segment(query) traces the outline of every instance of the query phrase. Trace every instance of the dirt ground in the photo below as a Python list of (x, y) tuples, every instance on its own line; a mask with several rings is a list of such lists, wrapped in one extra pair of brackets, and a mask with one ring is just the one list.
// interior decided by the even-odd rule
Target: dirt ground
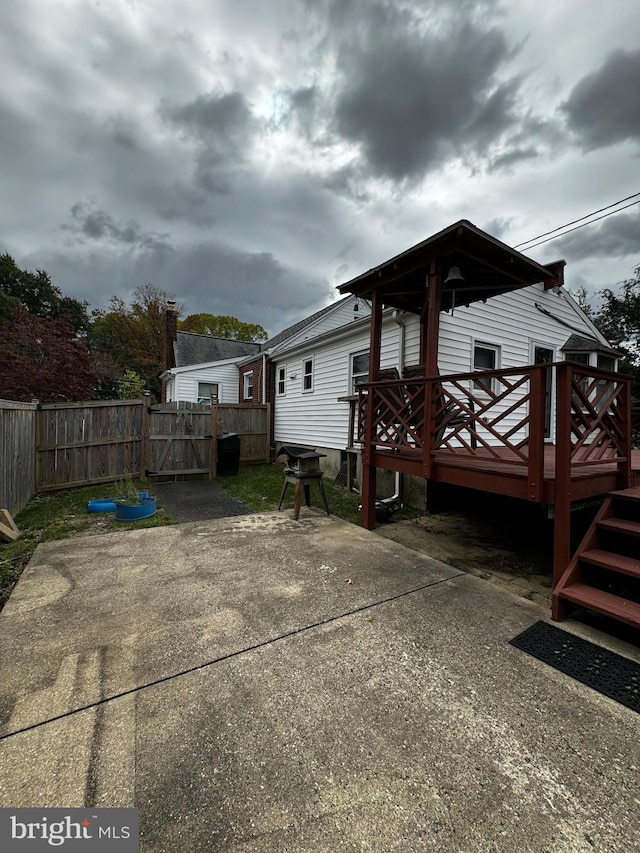
[(517, 504), (513, 506), (494, 496), (483, 496), (456, 510), (449, 509), (424, 515), (412, 520), (393, 521), (376, 527), (379, 534), (503, 587), (546, 608), (551, 608), (551, 594), (553, 553), (553, 522), (547, 518), (543, 508)]

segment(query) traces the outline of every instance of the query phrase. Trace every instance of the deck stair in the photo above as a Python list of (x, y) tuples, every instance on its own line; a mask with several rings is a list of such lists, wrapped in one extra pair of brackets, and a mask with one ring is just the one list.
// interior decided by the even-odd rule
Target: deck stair
[(636, 487), (609, 493), (566, 570), (560, 578), (553, 591), (553, 618), (559, 620), (567, 617), (570, 605), (578, 605), (640, 629), (640, 488)]

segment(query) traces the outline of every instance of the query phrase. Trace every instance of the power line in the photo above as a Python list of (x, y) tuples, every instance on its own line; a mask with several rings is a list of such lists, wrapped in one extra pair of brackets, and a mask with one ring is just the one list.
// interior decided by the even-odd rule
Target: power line
[(599, 217), (575, 226), (575, 227), (561, 233), (547, 238), (527, 247), (526, 251), (528, 252), (533, 248), (563, 236), (588, 225), (615, 214), (627, 208), (640, 204), (640, 199), (616, 210), (606, 213)]
[[(569, 222), (563, 225), (542, 233), (541, 234), (515, 245), (514, 248), (519, 248), (541, 238), (554, 233), (584, 220), (610, 209), (610, 208), (615, 207), (633, 198), (640, 196), (640, 192), (638, 192), (620, 200), (614, 203), (610, 204), (591, 213)], [(612, 211), (608, 216), (619, 211)], [(598, 217), (602, 219), (606, 217)], [(627, 205), (628, 207), (633, 205)], [(597, 219), (592, 221), (598, 221)]]

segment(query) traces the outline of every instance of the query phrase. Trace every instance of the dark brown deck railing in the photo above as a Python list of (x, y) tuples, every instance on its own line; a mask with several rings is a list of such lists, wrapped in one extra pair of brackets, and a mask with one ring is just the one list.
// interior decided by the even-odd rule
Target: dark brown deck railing
[(556, 447), (556, 480), (570, 482), (572, 469), (612, 462), (617, 463), (621, 486), (629, 482), (631, 447), (630, 409), (630, 377), (565, 361), (506, 369), (453, 374), (426, 378), (398, 379), (368, 383), (359, 388), (357, 407), (357, 441), (365, 445), (365, 456), (374, 450), (385, 450), (422, 459), (424, 476), (430, 476), (434, 459), (465, 456), (488, 459), (497, 465), (521, 466), (529, 484), (529, 500), (541, 501), (543, 493), (547, 382), (556, 382), (555, 423), (550, 422), (550, 436)]

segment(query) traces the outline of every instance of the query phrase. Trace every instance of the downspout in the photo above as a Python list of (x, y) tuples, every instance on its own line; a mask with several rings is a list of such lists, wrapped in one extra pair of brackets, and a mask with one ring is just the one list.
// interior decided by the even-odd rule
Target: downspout
[[(397, 366), (399, 376), (402, 377), (404, 368), (405, 352), (406, 328), (404, 321), (402, 317), (403, 312), (398, 309), (394, 309), (392, 316), (393, 320), (398, 326), (398, 362)], [(390, 497), (379, 500), (378, 503), (388, 504), (399, 502), (402, 490), (402, 475), (397, 470), (395, 473), (395, 487), (394, 494)], [(399, 509), (403, 506), (401, 500)]]
[(262, 403), (265, 404), (267, 403), (266, 396), (266, 386), (267, 388), (266, 380), (267, 358), (266, 352), (263, 352), (262, 359)]

